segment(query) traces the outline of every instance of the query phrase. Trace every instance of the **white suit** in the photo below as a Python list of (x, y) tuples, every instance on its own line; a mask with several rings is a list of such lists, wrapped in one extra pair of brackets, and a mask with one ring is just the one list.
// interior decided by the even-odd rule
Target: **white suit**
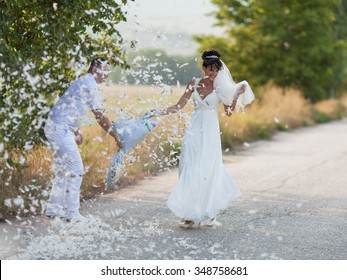
[(74, 133), (86, 119), (85, 115), (88, 108), (92, 110), (103, 110), (103, 106), (97, 84), (92, 74), (87, 74), (74, 81), (50, 112), (45, 129), (45, 134), (51, 145), (54, 163), (53, 168), (55, 176), (52, 182), (52, 188), (46, 210), (46, 215), (53, 216), (64, 217), (68, 219), (78, 212), (80, 207), (80, 188), (84, 171), (81, 156), (76, 143)]

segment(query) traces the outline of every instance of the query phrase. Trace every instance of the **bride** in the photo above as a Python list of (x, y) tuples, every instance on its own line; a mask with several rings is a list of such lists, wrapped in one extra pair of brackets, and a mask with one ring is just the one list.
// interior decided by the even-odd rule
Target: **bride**
[[(220, 54), (215, 49), (202, 52), (202, 69), (204, 73), (204, 77), (200, 79), (194, 79), (190, 81), (183, 95), (176, 104), (153, 114), (157, 115), (164, 115), (176, 113), (186, 105), (188, 101), (192, 96), (195, 111), (192, 115), (183, 139), (179, 164), (179, 178), (167, 201), (167, 205), (174, 214), (182, 219), (181, 227), (190, 228), (195, 224), (207, 221), (211, 223), (219, 211), (226, 208), (229, 202), (242, 195), (223, 166), (218, 113), (220, 101), (222, 101), (226, 115), (230, 117), (235, 108), (242, 108), (253, 100), (254, 96), (247, 82), (235, 84), (226, 66), (220, 59)], [(246, 99), (240, 100), (240, 95), (246, 95)]]

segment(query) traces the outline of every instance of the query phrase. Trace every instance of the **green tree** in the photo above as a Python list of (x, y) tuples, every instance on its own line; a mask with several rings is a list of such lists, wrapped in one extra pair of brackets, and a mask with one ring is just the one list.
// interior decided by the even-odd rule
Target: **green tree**
[(0, 0), (0, 153), (6, 158), (7, 151), (17, 148), (26, 150), (31, 148), (34, 143), (42, 136), (42, 129), (51, 104), (57, 96), (64, 92), (71, 80), (85, 71), (91, 59), (97, 55), (103, 55), (113, 60), (112, 62), (121, 66), (127, 66), (124, 60), (123, 39), (117, 28), (117, 24), (126, 20), (126, 13), (121, 9), (129, 0), (122, 0), (117, 3), (113, 0), (57, 0), (53, 1), (47, 0)]
[(347, 0), (341, 0), (340, 5), (336, 5), (335, 8), (336, 19), (335, 30), (336, 38), (340, 43), (339, 47), (340, 49), (338, 52), (339, 57), (338, 62), (335, 66), (334, 70), (335, 80), (335, 87), (339, 88), (340, 93), (346, 90), (347, 88), (347, 42), (346, 40), (347, 36)]
[(256, 86), (265, 84), (270, 81), (284, 88), (289, 87), (296, 87), (303, 91), (305, 97), (315, 101), (334, 95), (336, 90), (340, 87), (343, 79), (336, 77), (344, 72), (344, 54), (345, 50), (344, 43), (346, 36), (341, 33), (342, 23), (345, 19), (346, 13), (341, 11), (343, 4), (341, 0), (260, 0), (256, 1), (248, 0), (211, 0), (218, 7), (218, 11), (214, 13), (219, 25), (224, 26), (227, 30), (227, 36), (222, 38), (216, 38), (212, 36), (197, 38), (201, 45), (201, 49), (208, 47), (214, 47), (222, 50), (224, 58), (236, 80), (246, 79)]

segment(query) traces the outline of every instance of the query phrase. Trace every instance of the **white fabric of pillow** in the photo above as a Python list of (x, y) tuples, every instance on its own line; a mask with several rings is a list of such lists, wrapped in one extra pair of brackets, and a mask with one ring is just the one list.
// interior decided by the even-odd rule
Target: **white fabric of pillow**
[(112, 160), (106, 176), (106, 188), (115, 188), (120, 176), (122, 168), (124, 167), (124, 155), (140, 142), (156, 127), (158, 123), (150, 118), (146, 114), (141, 117), (137, 119), (126, 119), (115, 122), (112, 125), (112, 130), (117, 134), (120, 139), (122, 144), (122, 148), (117, 151)]

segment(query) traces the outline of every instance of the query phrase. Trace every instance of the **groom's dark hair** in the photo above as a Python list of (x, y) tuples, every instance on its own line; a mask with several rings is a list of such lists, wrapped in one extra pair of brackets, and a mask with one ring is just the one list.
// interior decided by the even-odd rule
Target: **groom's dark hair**
[(91, 62), (90, 66), (88, 70), (88, 72), (91, 72), (93, 68), (98, 68), (103, 65), (109, 64), (109, 61), (106, 59), (102, 57), (98, 57), (94, 58)]

